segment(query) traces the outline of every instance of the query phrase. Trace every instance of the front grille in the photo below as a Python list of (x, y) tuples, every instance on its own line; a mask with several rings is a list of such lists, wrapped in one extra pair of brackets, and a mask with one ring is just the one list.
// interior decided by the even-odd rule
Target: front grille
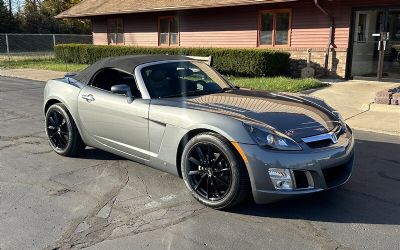
[(328, 147), (337, 143), (337, 140), (346, 132), (342, 125), (338, 125), (335, 129), (328, 133), (309, 137), (301, 139), (307, 144), (308, 148), (309, 147), (313, 149), (320, 148)]
[(327, 139), (323, 140), (317, 141), (306, 143), (308, 146), (309, 147), (314, 149), (316, 148), (320, 148), (327, 147), (333, 144), (331, 139)]

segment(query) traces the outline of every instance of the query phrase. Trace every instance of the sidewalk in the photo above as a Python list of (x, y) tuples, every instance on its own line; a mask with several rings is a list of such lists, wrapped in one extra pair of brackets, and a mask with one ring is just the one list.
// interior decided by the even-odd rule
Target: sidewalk
[(24, 68), (22, 69), (4, 69), (0, 68), (0, 76), (14, 77), (40, 81), (44, 81), (45, 82), (50, 79), (60, 78), (64, 76), (65, 74), (66, 73), (62, 72), (47, 70), (41, 70)]
[[(385, 88), (399, 86), (400, 84), (390, 83), (371, 82), (359, 81), (348, 81), (335, 83), (325, 88), (314, 90), (304, 92), (325, 100), (330, 105), (340, 112), (350, 126), (355, 129), (395, 135), (400, 135), (400, 106), (394, 106), (373, 104), (375, 93)], [(46, 81), (50, 79), (63, 77), (65, 73), (46, 70), (24, 69), (0, 69), (0, 76), (16, 77), (41, 81)]]
[(308, 92), (310, 95), (318, 97), (325, 100), (330, 105), (339, 111), (350, 126), (355, 129), (394, 135), (400, 135), (400, 106), (383, 105), (374, 103), (375, 93), (389, 87), (396, 87), (400, 85), (399, 83), (392, 83), (372, 82), (351, 80), (353, 81), (350, 81), (335, 83), (328, 87)]

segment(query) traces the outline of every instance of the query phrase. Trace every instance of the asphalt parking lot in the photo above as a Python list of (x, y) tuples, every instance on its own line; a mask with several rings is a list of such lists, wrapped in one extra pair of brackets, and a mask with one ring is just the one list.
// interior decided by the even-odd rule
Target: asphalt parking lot
[(96, 149), (87, 148), (85, 154), (79, 158), (65, 158), (57, 155), (49, 147), (43, 128), (42, 99), (44, 83), (18, 79), (0, 77), (0, 249), (67, 249), (71, 248), (112, 249), (327, 249), (400, 249), (400, 137), (356, 131), (356, 161), (355, 170), (350, 182), (340, 189), (306, 197), (263, 205), (256, 205), (248, 202), (228, 211), (216, 211), (200, 205), (187, 193), (182, 180), (170, 175)]

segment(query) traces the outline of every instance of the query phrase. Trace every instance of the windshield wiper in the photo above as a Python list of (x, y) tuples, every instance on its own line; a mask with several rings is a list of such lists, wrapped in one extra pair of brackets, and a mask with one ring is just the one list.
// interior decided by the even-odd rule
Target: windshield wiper
[(213, 94), (218, 93), (220, 92), (210, 91), (187, 91), (189, 92), (185, 92), (176, 94), (168, 95), (159, 97), (162, 98), (167, 98), (182, 97), (195, 96), (200, 95)]
[(178, 93), (180, 94), (175, 94), (163, 96), (158, 97), (160, 98), (171, 98), (178, 97), (182, 97), (186, 94), (184, 93)]
[(228, 91), (236, 89), (233, 87), (224, 87), (226, 88), (222, 88), (220, 91), (220, 93), (223, 93)]

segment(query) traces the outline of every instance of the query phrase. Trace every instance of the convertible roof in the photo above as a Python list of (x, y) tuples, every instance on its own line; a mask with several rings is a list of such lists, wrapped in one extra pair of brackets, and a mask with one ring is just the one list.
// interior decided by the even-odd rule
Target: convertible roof
[(184, 56), (162, 55), (131, 55), (129, 56), (113, 57), (105, 58), (100, 60), (83, 70), (73, 77), (75, 79), (84, 84), (88, 84), (90, 80), (95, 73), (101, 69), (106, 68), (113, 68), (132, 73), (137, 66), (142, 64), (159, 61), (176, 60), (192, 60), (189, 58)]

